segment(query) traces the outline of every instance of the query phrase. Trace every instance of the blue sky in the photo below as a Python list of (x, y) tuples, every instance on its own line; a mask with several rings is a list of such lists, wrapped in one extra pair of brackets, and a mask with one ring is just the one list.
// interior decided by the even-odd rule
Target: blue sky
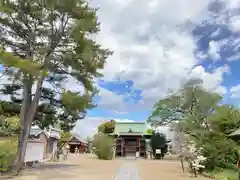
[(198, 77), (203, 79), (203, 85), (207, 90), (220, 93), (224, 98), (224, 102), (240, 106), (240, 12), (240, 0), (183, 0), (179, 1), (169, 0), (127, 0), (123, 1), (115, 0), (109, 2), (93, 0), (90, 5), (100, 8), (98, 12), (99, 19), (101, 23), (101, 31), (95, 39), (105, 47), (111, 48), (114, 52), (113, 56), (109, 57), (107, 62), (103, 71), (103, 78), (97, 80), (97, 85), (100, 90), (99, 95), (96, 99), (98, 107), (90, 111), (86, 119), (78, 123), (77, 128), (77, 132), (81, 134), (91, 134), (96, 126), (103, 120), (114, 119), (121, 121), (145, 121), (151, 113), (151, 109), (154, 103), (158, 100), (165, 97), (169, 91), (173, 91), (178, 89), (182, 81), (192, 77)]

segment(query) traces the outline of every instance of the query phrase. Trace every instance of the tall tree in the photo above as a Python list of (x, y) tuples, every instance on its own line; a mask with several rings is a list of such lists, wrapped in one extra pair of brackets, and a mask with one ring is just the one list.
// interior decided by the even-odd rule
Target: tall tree
[[(204, 90), (201, 86), (201, 81), (193, 79), (195, 80), (190, 80), (186, 82), (182, 89), (175, 94), (173, 94), (165, 99), (159, 101), (155, 104), (154, 109), (152, 114), (149, 118), (149, 122), (156, 124), (157, 123), (163, 124), (173, 122), (180, 122), (181, 126), (184, 126), (184, 128), (180, 128), (187, 134), (196, 138), (198, 137), (198, 135), (205, 131), (209, 132), (209, 116), (213, 114), (217, 107), (221, 99), (221, 96), (217, 94), (208, 92)], [(197, 131), (190, 131), (194, 128)], [(158, 118), (159, 116), (158, 120), (154, 120)]]
[[(49, 125), (54, 125), (54, 123), (56, 123), (57, 118), (56, 113), (57, 115), (56, 106), (57, 108), (56, 103), (57, 101), (59, 104), (59, 100), (55, 99), (54, 98), (55, 94), (53, 90), (46, 88), (42, 88), (42, 91), (40, 101), (44, 101), (42, 103), (38, 105), (36, 114), (35, 115), (34, 120), (32, 123), (39, 126), (42, 129), (49, 127)], [(8, 96), (7, 100), (4, 100), (0, 101), (0, 114), (6, 117), (16, 116), (20, 116), (20, 112), (22, 99), (21, 95), (18, 91), (22, 91), (22, 85), (16, 84), (11, 84), (7, 83), (9, 84), (3, 84), (3, 88), (0, 91), (2, 96)], [(51, 103), (48, 102), (51, 101)]]
[[(19, 138), (18, 152), (15, 164), (16, 171), (19, 172), (24, 161), (28, 135), (32, 121), (33, 121), (43, 90), (43, 82), (47, 81), (60, 89), (59, 98), (61, 101), (61, 107), (63, 107), (61, 119), (64, 125), (70, 124), (85, 115), (85, 109), (92, 107), (92, 95), (95, 90), (93, 85), (94, 77), (98, 77), (101, 75), (97, 70), (103, 68), (106, 59), (111, 52), (103, 48), (89, 37), (99, 31), (99, 23), (96, 16), (96, 9), (91, 8), (85, 0), (53, 0), (49, 1), (33, 0), (2, 0), (0, 7), (0, 39), (3, 45), (0, 58), (5, 68), (5, 73), (14, 76), (13, 80), (20, 83), (23, 87), (20, 115), (20, 124), (21, 130)], [(61, 86), (61, 82), (71, 77), (85, 87), (85, 93), (68, 91)]]
[[(220, 105), (221, 96), (217, 94), (206, 91), (202, 88), (201, 84), (192, 83), (191, 81), (186, 83), (184, 87), (180, 91), (165, 99), (158, 102), (154, 108), (154, 111), (152, 115), (149, 119), (150, 123), (152, 118), (156, 118), (156, 116), (160, 116), (163, 114), (159, 122), (151, 121), (154, 123), (164, 123), (166, 122), (177, 121), (182, 133), (189, 135), (188, 136), (195, 144), (198, 149), (201, 149), (203, 155), (207, 157), (206, 164), (206, 168), (214, 168), (214, 166), (224, 167), (231, 166), (236, 162), (237, 157), (234, 142), (229, 139), (226, 135), (234, 123), (238, 122), (238, 114), (236, 110), (230, 109), (227, 110), (228, 113), (219, 113), (219, 111), (223, 111), (226, 107)], [(228, 119), (227, 121), (225, 120), (228, 115)], [(229, 118), (230, 114), (232, 118)]]
[(157, 132), (153, 131), (153, 133), (151, 139), (151, 144), (153, 152), (154, 157), (157, 159), (158, 159), (158, 158), (156, 155), (156, 151), (157, 149), (161, 150), (161, 154), (159, 155), (162, 157), (158, 157), (161, 158), (163, 158), (166, 153), (167, 153), (168, 148), (167, 139), (166, 141), (166, 136), (164, 134)]

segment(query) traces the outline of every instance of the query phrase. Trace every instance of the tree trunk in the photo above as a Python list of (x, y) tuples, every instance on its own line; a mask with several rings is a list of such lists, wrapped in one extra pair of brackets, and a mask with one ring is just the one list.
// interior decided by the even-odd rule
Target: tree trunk
[(24, 74), (24, 79), (23, 84), (24, 82), (23, 93), (23, 98), (20, 115), (20, 134), (18, 140), (18, 148), (15, 161), (14, 164), (14, 171), (17, 175), (19, 173), (24, 164), (25, 154), (26, 149), (27, 145), (28, 136), (30, 129), (31, 122), (30, 125), (27, 120), (27, 113), (29, 108), (31, 104), (31, 96), (32, 92), (31, 91), (32, 87), (32, 83), (30, 79), (25, 75)]
[(16, 174), (20, 174), (19, 173), (23, 167), (24, 165), (25, 155), (27, 146), (28, 138), (30, 127), (26, 122), (23, 127), (22, 129), (21, 127), (21, 131), (19, 136), (18, 147), (17, 154), (14, 166), (14, 171)]
[(183, 157), (180, 157), (180, 160), (183, 173), (185, 172), (184, 168)]
[(25, 155), (26, 151), (28, 138), (31, 126), (32, 121), (33, 121), (41, 94), (41, 89), (43, 81), (44, 80), (39, 80), (35, 94), (35, 96), (33, 100), (31, 98), (31, 93), (32, 83), (29, 79), (24, 82), (23, 97), (23, 99), (20, 116), (20, 125), (21, 129), (18, 142), (18, 149), (16, 159), (14, 165), (14, 171), (17, 175), (18, 174), (22, 168), (24, 164)]

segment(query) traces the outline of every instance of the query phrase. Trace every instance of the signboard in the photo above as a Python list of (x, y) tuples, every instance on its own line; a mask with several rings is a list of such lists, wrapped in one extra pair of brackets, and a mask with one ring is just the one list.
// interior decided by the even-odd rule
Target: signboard
[(161, 154), (161, 149), (156, 149), (156, 154)]
[(40, 162), (44, 160), (44, 144), (43, 142), (33, 141), (28, 141), (27, 145), (25, 158), (24, 162), (40, 161), (38, 162)]

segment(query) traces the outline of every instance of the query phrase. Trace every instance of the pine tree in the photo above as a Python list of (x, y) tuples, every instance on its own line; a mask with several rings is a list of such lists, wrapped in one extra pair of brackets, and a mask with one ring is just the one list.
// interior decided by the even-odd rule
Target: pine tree
[[(91, 35), (99, 32), (99, 24), (96, 15), (96, 9), (89, 7), (88, 3), (84, 0), (53, 0), (49, 1), (39, 0), (1, 0), (0, 9), (0, 38), (2, 45), (0, 56), (2, 63), (5, 67), (5, 73), (10, 74), (14, 81), (19, 81), (23, 88), (22, 99), (20, 113), (20, 126), (21, 128), (17, 156), (15, 163), (15, 169), (18, 173), (23, 164), (30, 127), (35, 115), (43, 90), (43, 82), (48, 81), (60, 89), (61, 105), (64, 109), (61, 119), (67, 117), (68, 121), (76, 121), (79, 116), (83, 117), (85, 113), (85, 109), (92, 107), (92, 97), (95, 91), (93, 84), (94, 78), (102, 75), (97, 71), (103, 67), (106, 59), (111, 53), (108, 49), (104, 49), (91, 38)], [(74, 78), (85, 87), (85, 93), (77, 92), (73, 92), (62, 88), (60, 83), (70, 77)], [(35, 89), (34, 93), (31, 89)]]
[[(34, 118), (32, 124), (37, 125), (42, 129), (47, 128), (51, 125), (55, 125), (53, 124), (56, 123), (57, 119), (56, 113), (57, 114), (56, 108), (60, 107), (56, 105), (56, 102), (59, 103), (61, 102), (59, 100), (54, 98), (55, 94), (53, 90), (51, 89), (46, 88), (42, 88), (41, 98), (40, 99), (42, 102), (38, 105), (36, 113)], [(19, 116), (20, 114), (21, 104), (22, 100), (21, 93), (18, 93), (22, 91), (22, 86), (18, 84), (11, 84), (7, 83), (9, 84), (3, 84), (3, 88), (1, 89), (0, 90), (1, 95), (4, 96), (9, 97), (4, 100), (0, 101), (0, 112), (3, 117), (8, 118), (6, 117)]]

